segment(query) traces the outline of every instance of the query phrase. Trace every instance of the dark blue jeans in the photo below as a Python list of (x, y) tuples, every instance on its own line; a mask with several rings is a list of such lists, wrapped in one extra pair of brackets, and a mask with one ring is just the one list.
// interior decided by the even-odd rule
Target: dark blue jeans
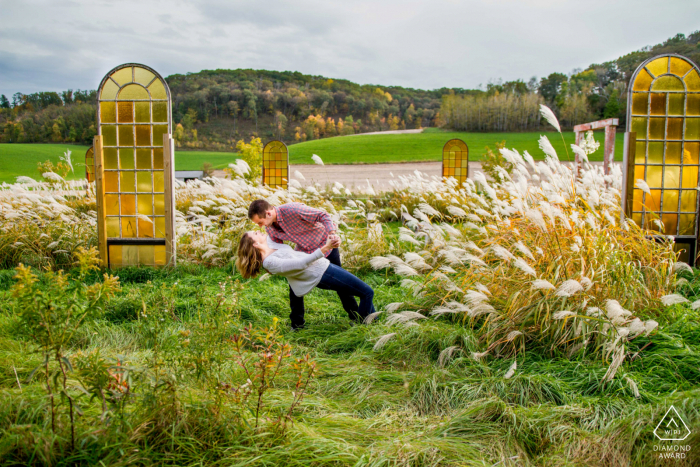
[[(339, 250), (334, 248), (327, 258), (331, 263), (317, 286), (318, 288), (336, 291), (346, 312), (351, 320), (358, 322), (374, 311), (373, 302), (373, 289), (352, 274), (341, 268)], [(292, 328), (304, 327), (305, 322), (304, 317), (305, 311), (303, 297), (297, 297), (290, 287), (289, 292), (291, 313), (290, 317)], [(359, 308), (355, 297), (360, 297), (360, 302)]]

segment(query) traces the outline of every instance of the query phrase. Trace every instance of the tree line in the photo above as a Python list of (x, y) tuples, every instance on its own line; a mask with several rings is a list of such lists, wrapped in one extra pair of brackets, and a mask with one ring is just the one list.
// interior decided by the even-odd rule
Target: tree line
[(441, 117), (446, 127), (464, 131), (522, 131), (539, 129), (541, 123), (538, 110), (539, 104), (546, 104), (554, 111), (563, 127), (570, 128), (580, 123), (608, 118), (619, 118), (621, 129), (626, 126), (627, 85), (636, 68), (647, 59), (663, 53), (676, 53), (685, 56), (700, 64), (700, 30), (687, 36), (680, 34), (652, 47), (647, 47), (602, 64), (592, 64), (584, 70), (576, 70), (570, 74), (554, 73), (538, 81), (533, 77), (527, 84), (520, 80), (503, 83), (490, 83), (483, 93), (465, 95), (449, 94), (442, 96)]
[[(554, 110), (564, 127), (601, 118), (618, 117), (624, 126), (626, 103), (626, 86), (632, 73), (641, 62), (660, 53), (675, 52), (700, 63), (700, 30), (687, 36), (679, 34), (660, 44), (633, 52), (610, 62), (595, 64), (569, 74), (553, 73), (544, 78), (490, 83), (484, 89), (442, 88), (431, 91), (393, 86), (361, 85), (350, 81), (290, 72), (242, 69), (234, 70), (205, 70), (197, 73), (177, 74), (165, 78), (171, 90), (173, 107), (174, 137), (180, 147), (219, 150), (233, 150), (238, 140), (257, 136), (264, 140), (279, 139), (289, 143), (333, 136), (375, 131), (442, 126), (463, 131), (527, 131), (541, 128), (538, 106), (544, 103)], [(89, 144), (96, 133), (96, 91), (68, 91), (61, 92), (17, 93), (10, 98), (0, 95), (0, 142), (69, 142)]]

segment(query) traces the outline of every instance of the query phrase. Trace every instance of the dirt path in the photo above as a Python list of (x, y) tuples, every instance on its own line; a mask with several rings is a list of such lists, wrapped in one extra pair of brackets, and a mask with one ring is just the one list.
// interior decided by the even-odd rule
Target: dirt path
[[(429, 176), (441, 176), (441, 161), (429, 162), (398, 163), (376, 164), (334, 165), (321, 166), (317, 165), (290, 165), (292, 177), (300, 181), (302, 185), (307, 186), (316, 183), (323, 185), (337, 181), (347, 187), (366, 187), (368, 182), (376, 189), (383, 190), (391, 190), (389, 182), (392, 178), (397, 178), (401, 175), (411, 175), (417, 170)], [(469, 175), (481, 170), (481, 162), (469, 162)], [(305, 181), (294, 176), (294, 171), (298, 171), (304, 176)], [(223, 177), (225, 172), (218, 170), (213, 174), (218, 177)], [(593, 162), (594, 165), (602, 165), (602, 162)]]

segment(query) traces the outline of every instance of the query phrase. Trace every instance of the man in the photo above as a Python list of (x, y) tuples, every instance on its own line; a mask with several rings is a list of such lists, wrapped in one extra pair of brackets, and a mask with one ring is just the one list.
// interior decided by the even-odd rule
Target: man
[[(299, 203), (289, 203), (276, 207), (264, 200), (259, 199), (252, 202), (249, 208), (248, 216), (253, 222), (261, 227), (265, 227), (271, 241), (282, 243), (288, 240), (296, 245), (296, 250), (310, 254), (324, 245), (329, 237), (339, 240), (335, 233), (337, 229), (327, 212)], [(304, 317), (305, 311), (303, 297), (296, 297), (290, 286), (289, 293), (291, 311), (290, 315), (291, 325), (293, 329), (303, 328), (305, 323)], [(343, 307), (352, 321), (358, 322), (362, 319), (357, 312), (359, 308), (354, 296), (337, 292)], [(334, 248), (325, 255), (332, 264), (342, 267), (338, 248)]]

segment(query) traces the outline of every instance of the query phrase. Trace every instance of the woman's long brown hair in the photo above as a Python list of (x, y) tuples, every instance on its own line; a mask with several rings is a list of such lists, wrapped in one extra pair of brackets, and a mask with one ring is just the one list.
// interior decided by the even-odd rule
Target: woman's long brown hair
[(258, 250), (253, 246), (254, 241), (246, 232), (241, 238), (238, 249), (237, 259), (235, 264), (243, 277), (247, 279), (256, 276), (259, 272), (262, 266), (262, 256), (259, 250)]

